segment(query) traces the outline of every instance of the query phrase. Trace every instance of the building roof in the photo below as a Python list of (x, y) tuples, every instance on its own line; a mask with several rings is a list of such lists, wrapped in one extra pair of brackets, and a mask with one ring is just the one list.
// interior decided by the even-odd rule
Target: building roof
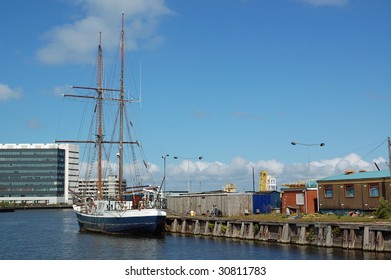
[(390, 177), (390, 171), (388, 170), (384, 170), (380, 171), (367, 171), (352, 173), (345, 173), (332, 176), (328, 177), (318, 180), (318, 182), (337, 181), (348, 180), (352, 180), (373, 179), (377, 179)]
[(281, 188), (280, 190), (282, 193), (287, 192), (305, 192), (306, 188), (304, 187), (289, 187), (285, 188)]
[(282, 184), (282, 186), (290, 188), (299, 188), (316, 189), (318, 186), (317, 182), (318, 181), (310, 179), (312, 180), (305, 182), (304, 181), (295, 183)]

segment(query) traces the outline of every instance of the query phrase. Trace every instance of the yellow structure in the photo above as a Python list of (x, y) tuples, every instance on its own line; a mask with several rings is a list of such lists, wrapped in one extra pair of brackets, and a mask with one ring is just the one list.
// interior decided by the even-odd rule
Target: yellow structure
[(276, 179), (272, 177), (264, 170), (260, 172), (259, 189), (258, 191), (262, 192), (267, 191), (276, 191), (277, 188), (276, 183)]
[(236, 187), (235, 185), (231, 183), (227, 183), (225, 187), (224, 188), (224, 192), (231, 193), (235, 193), (236, 191)]
[(260, 191), (266, 191), (267, 189), (267, 181), (268, 173), (264, 170), (260, 172), (259, 190)]

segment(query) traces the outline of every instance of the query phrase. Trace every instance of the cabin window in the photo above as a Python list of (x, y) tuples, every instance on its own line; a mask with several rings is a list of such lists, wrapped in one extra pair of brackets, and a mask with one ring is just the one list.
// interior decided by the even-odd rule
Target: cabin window
[(324, 197), (327, 198), (333, 198), (333, 191), (332, 186), (325, 186), (324, 189)]
[(369, 187), (369, 197), (379, 197), (379, 188), (378, 184), (370, 184)]
[(345, 197), (348, 198), (354, 198), (355, 196), (355, 191), (354, 186), (348, 185), (350, 186), (345, 186)]

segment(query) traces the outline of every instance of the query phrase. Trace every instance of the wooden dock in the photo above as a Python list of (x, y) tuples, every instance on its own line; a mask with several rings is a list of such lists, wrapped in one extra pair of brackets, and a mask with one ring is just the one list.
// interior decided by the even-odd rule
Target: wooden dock
[(386, 223), (375, 222), (371, 223), (363, 222), (310, 222), (294, 221), (279, 222), (267, 221), (233, 220), (228, 218), (196, 217), (188, 217), (168, 216), (166, 220), (166, 232), (226, 238), (233, 238), (290, 244), (318, 246), (325, 247), (334, 247), (355, 250), (386, 252), (391, 252), (391, 223)]

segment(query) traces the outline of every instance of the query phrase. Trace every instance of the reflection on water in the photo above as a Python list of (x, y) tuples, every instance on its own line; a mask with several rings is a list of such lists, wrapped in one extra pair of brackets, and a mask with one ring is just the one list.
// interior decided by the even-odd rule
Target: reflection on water
[(375, 259), (391, 259), (391, 253), (364, 252), (357, 250), (345, 250), (334, 248), (329, 248), (281, 244), (256, 241), (218, 238), (199, 236), (188, 236), (177, 234), (168, 234), (160, 236), (141, 236), (137, 237), (125, 236), (119, 236), (85, 233), (80, 232), (73, 210), (18, 210), (12, 213), (0, 213), (0, 259), (7, 260), (30, 260), (109, 260), (113, 259), (122, 260), (130, 259), (149, 260), (235, 260), (245, 259), (252, 260), (310, 260)]

